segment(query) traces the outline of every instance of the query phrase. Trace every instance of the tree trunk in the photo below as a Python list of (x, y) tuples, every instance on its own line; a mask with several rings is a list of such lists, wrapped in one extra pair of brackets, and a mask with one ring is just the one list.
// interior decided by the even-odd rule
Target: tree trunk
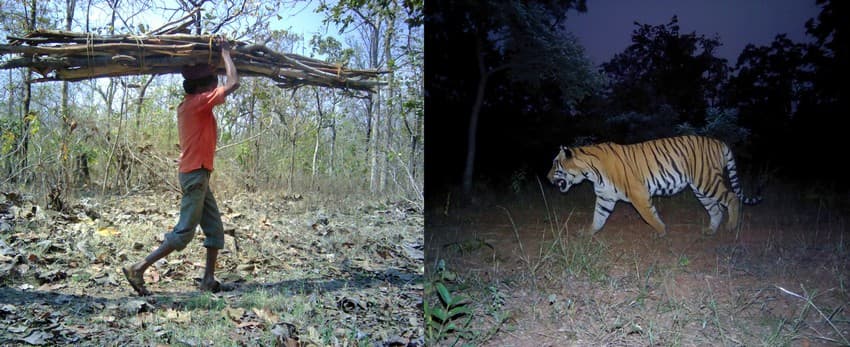
[(10, 92), (6, 95), (8, 96), (7, 107), (7, 114), (11, 116), (15, 114), (15, 104), (16, 106), (15, 97), (16, 93), (10, 91), (15, 90), (17, 86), (13, 78), (13, 69), (9, 69), (7, 72), (7, 78), (9, 83), (6, 87)]
[(328, 176), (332, 178), (334, 174), (335, 158), (335, 144), (337, 132), (336, 131), (336, 117), (334, 116), (331, 120), (330, 131), (331, 129), (331, 138), (328, 169)]
[(395, 61), (391, 55), (391, 51), (395, 28), (391, 18), (388, 18), (385, 33), (384, 53), (386, 61), (386, 66), (389, 72), (387, 88), (387, 95), (384, 110), (385, 131), (384, 134), (385, 145), (383, 150), (382, 165), (379, 190), (382, 192), (386, 191), (386, 185), (387, 177), (392, 169), (389, 162), (392, 149), (393, 128), (392, 123), (392, 116), (395, 111), (394, 106), (394, 92), (396, 88), (394, 79)]
[(72, 123), (68, 102), (68, 81), (62, 81), (61, 98), (61, 115), (64, 135), (61, 140), (60, 156), (61, 160), (60, 168), (63, 181), (62, 187), (69, 187), (71, 182), (70, 179), (68, 159), (70, 150), (68, 146), (72, 129), (71, 128)]
[(91, 32), (90, 30), (90, 26), (91, 10), (92, 0), (88, 0), (87, 2), (86, 11), (86, 15), (85, 28), (84, 32)]
[[(274, 110), (275, 114), (277, 114), (280, 125), (276, 127), (275, 132), (275, 141), (281, 143), (285, 143), (288, 135), (288, 129), (286, 128), (286, 124), (285, 118), (283, 114), (277, 110)], [(276, 174), (276, 182), (275, 189), (282, 189), (283, 184), (285, 183), (284, 176), (284, 165), (278, 164), (274, 166), (274, 171)], [(282, 159), (280, 163), (285, 163)]]
[[(22, 101), (23, 105), (22, 124), (20, 137), (21, 141), (19, 148), (19, 172), (24, 181), (27, 181), (28, 171), (28, 154), (30, 125), (35, 116), (30, 114), (32, 92), (31, 87), (32, 70), (28, 68), (25, 75), (24, 88), (24, 97)], [(37, 0), (32, 0), (30, 11), (27, 18), (27, 31), (34, 31), (36, 28)]]
[(314, 153), (313, 151), (311, 174), (311, 187), (314, 187), (315, 183), (316, 173), (317, 175), (317, 162), (320, 143), (321, 133), (322, 128), (317, 128), (315, 140)]
[[(403, 118), (410, 137), (410, 149), (408, 166), (408, 170), (414, 179), (417, 175), (418, 162), (417, 151), (421, 140), (422, 128), (422, 118), (424, 111), (417, 108), (413, 114), (413, 128), (411, 128), (406, 114)], [(413, 49), (413, 40), (412, 27), (408, 26), (407, 39), (407, 43), (405, 46), (406, 53), (412, 62), (419, 59), (413, 59), (418, 56)], [(416, 97), (423, 98), (421, 79), (415, 81), (417, 82), (408, 84), (408, 90), (413, 89)]]
[[(371, 123), (371, 128), (372, 138), (369, 144), (370, 181), (370, 192), (374, 193), (378, 191), (379, 171), (378, 148), (378, 144), (380, 141), (379, 127), (380, 121), (380, 111), (370, 111), (373, 115), (373, 120)], [(374, 109), (379, 109), (380, 102), (372, 101), (372, 97), (370, 95), (370, 106)], [(379, 96), (380, 91), (376, 92)]]
[(366, 134), (366, 160), (370, 159), (370, 148), (372, 133), (373, 111), (373, 105), (372, 107), (373, 102), (371, 93), (366, 101), (366, 111), (367, 115)]
[(372, 170), (374, 167), (371, 162), (372, 154), (372, 148), (373, 142), (372, 138), (373, 120), (373, 98), (372, 94), (369, 94), (365, 102), (367, 118), (366, 131), (366, 136), (365, 153), (364, 162), (369, 164), (369, 190), (372, 191), (373, 187), (374, 178), (372, 175)]
[[(197, 11), (195, 17), (195, 23), (196, 35), (202, 35), (203, 30), (202, 23), (202, 11)], [(199, 8), (202, 3), (203, 5), (203, 1), (199, 3), (198, 2), (192, 10), (196, 9), (198, 6)], [(193, 2), (191, 3), (195, 4), (197, 3)]]
[(116, 162), (116, 166), (115, 187), (119, 187), (123, 185), (125, 191), (129, 191), (129, 186), (131, 171), (131, 164), (127, 152), (129, 149), (127, 145), (125, 145), (123, 137), (127, 110), (127, 100), (128, 90), (126, 86), (122, 86), (122, 93), (118, 115), (118, 130), (114, 140), (113, 151), (117, 151)]
[[(106, 166), (101, 189), (101, 194), (104, 194), (108, 186), (111, 165), (121, 131), (119, 122), (119, 128), (118, 132), (113, 140), (114, 141), (108, 157), (105, 164)], [(115, 91), (116, 87), (115, 78), (110, 78), (110, 80), (106, 94), (101, 93), (106, 102), (107, 110), (107, 120), (111, 122), (111, 117), (113, 113), (113, 104)], [(114, 35), (115, 24), (116, 16), (117, 0), (112, 6), (112, 12), (110, 24), (110, 32)], [(107, 141), (109, 141), (109, 136), (107, 131)], [(122, 102), (122, 108), (123, 106), (123, 100)]]
[[(260, 152), (259, 139), (256, 139), (251, 142), (254, 148), (254, 153), (246, 158), (246, 162), (249, 166), (250, 175), (249, 182), (246, 182), (248, 190), (252, 191), (256, 190), (258, 179), (257, 175)], [(251, 83), (256, 92), (251, 93), (249, 109), (249, 115), (248, 138), (251, 138), (254, 134), (255, 130), (256, 118), (255, 112), (256, 112), (257, 95), (256, 91), (257, 85), (256, 83)]]
[[(76, 4), (77, 0), (66, 0), (65, 25), (65, 30), (70, 32), (72, 28), (73, 18), (75, 11)], [(64, 89), (67, 89), (67, 82), (64, 83), (65, 86)], [(67, 97), (67, 93), (63, 93), (63, 96)], [(66, 103), (63, 103), (63, 107), (67, 105)], [(62, 100), (66, 100), (66, 98)]]
[(474, 172), (474, 164), (476, 149), (477, 126), (480, 112), (483, 101), (489, 75), (484, 64), (483, 56), (481, 50), (479, 41), (478, 46), (478, 59), (480, 76), (475, 99), (470, 117), (470, 121), (468, 131), (468, 139), (467, 154), (463, 176), (462, 186), (463, 192), (468, 198), (472, 190), (472, 183)]
[[(5, 171), (5, 175), (13, 180), (14, 178), (15, 164), (14, 155), (5, 155), (9, 153), (4, 153), (0, 152), (4, 157)], [(10, 92), (6, 95), (8, 96), (7, 107), (7, 114), (11, 116), (15, 114), (15, 93)], [(9, 68), (7, 75), (9, 83), (6, 87), (9, 91), (15, 90), (16, 86), (14, 82), (13, 75), (13, 70)], [(0, 132), (0, 135), (6, 135), (5, 132)], [(8, 131), (14, 131), (17, 129), (7, 130)], [(9, 150), (14, 152), (14, 149)]]
[[(115, 90), (115, 80), (110, 77), (109, 84), (105, 92), (98, 89), (96, 90), (100, 93), (106, 104), (107, 114), (106, 113), (107, 124), (106, 139), (107, 143), (115, 140), (110, 138), (109, 130), (111, 127), (111, 117), (113, 113), (113, 105)], [(101, 194), (105, 194), (110, 174), (112, 155), (114, 154), (115, 144), (114, 142), (109, 155), (105, 163), (106, 166), (101, 188)]]
[(292, 135), (290, 140), (291, 142), (290, 163), (288, 183), (287, 186), (287, 190), (291, 192), (293, 188), (294, 174), (295, 161), (296, 147), (297, 138), (296, 138), (295, 134), (290, 134)]
[(144, 99), (146, 95), (146, 91), (148, 87), (154, 79), (156, 75), (151, 75), (147, 80), (141, 87), (137, 101), (136, 108), (136, 130), (140, 130), (140, 121), (142, 117), (142, 110)]
[(115, 35), (115, 23), (116, 21), (118, 4), (119, 0), (112, 0), (107, 2), (112, 2), (111, 7), (112, 9), (110, 23), (110, 35)]
[(423, 124), (421, 115), (417, 112), (414, 117), (414, 133), (412, 136), (410, 148), (410, 161), (409, 163), (411, 175), (416, 178), (416, 174), (418, 166), (417, 164), (418, 162), (416, 153), (419, 146), (420, 137), (422, 133), (422, 128)]
[[(298, 130), (299, 122), (300, 124), (299, 118), (304, 111), (299, 99), (296, 96), (296, 91), (292, 91), (292, 100), (294, 104), (293, 110), (294, 114), (291, 121), (287, 122), (288, 128), (288, 133), (290, 144), (290, 154), (289, 173), (287, 181), (287, 190), (292, 192), (294, 185), (294, 178), (296, 155), (297, 139), (299, 135)], [(280, 117), (283, 117), (282, 113)]]
[(90, 175), (88, 163), (88, 157), (86, 153), (82, 153), (76, 157), (75, 170), (76, 181), (75, 184), (79, 186), (87, 186), (90, 182)]
[[(376, 142), (376, 154), (379, 155), (379, 165), (378, 188), (378, 192), (385, 192), (386, 188), (386, 182), (389, 169), (387, 159), (388, 158), (389, 146), (388, 140), (390, 134), (388, 133), (389, 127), (388, 125), (390, 121), (388, 113), (389, 107), (382, 102), (380, 108), (380, 117), (384, 123), (384, 128), (381, 132), (383, 143), (383, 145)], [(382, 99), (379, 91), (379, 100)]]
[[(62, 122), (64, 131), (64, 135), (61, 141), (61, 163), (60, 168), (63, 181), (62, 187), (70, 187), (71, 183), (70, 172), (70, 165), (68, 159), (70, 155), (69, 143), (71, 134), (75, 125), (73, 118), (70, 113), (69, 106), (69, 99), (68, 92), (69, 82), (63, 80), (61, 94), (61, 108)], [(75, 11), (76, 0), (66, 0), (65, 30), (71, 32), (73, 17)]]
[[(381, 117), (380, 110), (380, 89), (376, 94), (378, 99), (377, 102), (371, 94), (367, 102), (369, 121), (369, 132), (367, 135), (368, 147), (368, 155), (370, 166), (370, 192), (377, 192), (379, 188), (380, 163), (378, 159), (378, 145), (380, 142), (378, 131)], [(379, 28), (380, 22), (379, 20), (376, 25), (372, 22), (368, 22), (369, 48), (369, 68), (377, 70), (379, 61), (380, 32)]]
[(25, 74), (24, 89), (24, 96), (22, 101), (23, 107), (20, 139), (18, 167), (18, 179), (26, 181), (28, 161), (28, 152), (30, 125), (33, 118), (30, 114), (31, 98), (31, 84), (30, 80), (33, 73), (28, 68)]
[(315, 183), (315, 179), (317, 174), (317, 165), (319, 148), (320, 146), (321, 134), (324, 124), (324, 115), (320, 95), (318, 89), (314, 89), (315, 94), (318, 117), (316, 129), (316, 133), (314, 150), (312, 159), (311, 174), (311, 187), (313, 187)]

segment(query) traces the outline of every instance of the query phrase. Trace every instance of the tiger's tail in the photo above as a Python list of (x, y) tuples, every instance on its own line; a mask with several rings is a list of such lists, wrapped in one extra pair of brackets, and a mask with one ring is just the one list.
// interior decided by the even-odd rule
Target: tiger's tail
[(727, 145), (724, 144), (723, 151), (726, 161), (726, 167), (729, 175), (729, 179), (732, 189), (736, 195), (744, 204), (751, 205), (759, 204), (763, 199), (759, 194), (755, 197), (745, 197), (741, 188), (737, 174), (736, 166), (733, 154)]

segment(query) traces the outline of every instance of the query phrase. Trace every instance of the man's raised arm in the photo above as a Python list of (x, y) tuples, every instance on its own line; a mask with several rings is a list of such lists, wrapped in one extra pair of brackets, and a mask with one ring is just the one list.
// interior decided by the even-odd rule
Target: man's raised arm
[(225, 39), (221, 39), (222, 55), (222, 59), (225, 65), (226, 75), (226, 79), (225, 83), (223, 87), (225, 90), (225, 95), (230, 95), (234, 91), (239, 88), (240, 84), (238, 74), (234, 64), (231, 58), (230, 53), (231, 48), (229, 42)]

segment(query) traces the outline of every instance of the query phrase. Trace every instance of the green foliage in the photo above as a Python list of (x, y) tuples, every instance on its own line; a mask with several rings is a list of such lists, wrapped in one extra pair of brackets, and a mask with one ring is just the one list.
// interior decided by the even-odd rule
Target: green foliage
[(526, 184), (527, 180), (526, 174), (526, 170), (522, 169), (517, 169), (512, 173), (511, 178), (511, 190), (518, 195), (521, 191), (523, 186)]
[(419, 27), (423, 25), (424, 21), (423, 14), (424, 4), (424, 0), (403, 0), (403, 7), (406, 12), (406, 17), (405, 22), (411, 27)]
[(703, 127), (696, 128), (687, 123), (678, 124), (676, 127), (678, 133), (684, 135), (704, 135), (720, 139), (729, 144), (734, 144), (746, 141), (749, 136), (749, 130), (738, 125), (738, 111), (735, 109), (729, 109), (709, 108), (706, 112), (706, 123)]
[(344, 66), (348, 65), (349, 62), (354, 54), (354, 50), (351, 48), (344, 48), (340, 42), (334, 38), (329, 36), (323, 38), (319, 35), (315, 35), (311, 38), (310, 43), (313, 48), (312, 50), (313, 54), (323, 55), (327, 57), (326, 61), (337, 63)]
[(795, 143), (787, 141), (789, 136), (819, 139), (807, 132), (812, 131), (821, 135), (824, 121), (819, 114), (810, 117), (795, 115), (801, 109), (806, 109), (805, 103), (812, 98), (811, 85), (808, 80), (811, 76), (810, 68), (805, 61), (809, 50), (805, 44), (795, 43), (783, 35), (779, 35), (768, 45), (762, 46), (748, 45), (739, 56), (735, 69), (737, 74), (728, 81), (728, 104), (738, 109), (739, 121), (741, 126), (748, 128), (755, 135), (751, 150), (756, 157), (764, 161), (780, 161), (793, 156), (789, 155)]
[(707, 101), (719, 98), (718, 91), (728, 72), (725, 59), (719, 58), (713, 54), (720, 44), (719, 40), (694, 33), (681, 33), (677, 18), (675, 15), (668, 24), (656, 26), (636, 23), (637, 27), (632, 34), (632, 44), (608, 62), (601, 65), (610, 80), (610, 90), (609, 101), (614, 103), (615, 113), (632, 112), (643, 114), (656, 114), (664, 107), (669, 107), (677, 113), (681, 120), (697, 126), (703, 126)]
[(304, 38), (299, 34), (285, 30), (271, 30), (268, 34), (270, 41), (267, 46), (273, 49), (286, 52), (293, 51), (295, 45)]
[(100, 156), (100, 153), (105, 149), (88, 144), (84, 142), (79, 142), (70, 147), (73, 153), (76, 153), (76, 155), (81, 155), (85, 154), (90, 162), (97, 162)]
[(551, 24), (558, 15), (548, 12), (552, 10), (543, 3), (516, 1), (506, 1), (500, 9), (504, 16), (505, 24), (502, 30), (506, 32), (505, 38), (501, 43), (504, 47), (504, 52), (510, 75), (514, 81), (536, 88), (542, 88), (546, 82), (553, 82), (560, 90), (566, 103), (571, 104), (595, 91), (601, 83), (601, 77), (594, 72), (592, 64), (585, 54), (583, 48), (572, 34), (565, 32), (558, 27)]
[(412, 114), (417, 117), (424, 117), (424, 100), (420, 97), (414, 97), (416, 96), (405, 99), (402, 104), (402, 111), (408, 114)]
[(615, 138), (626, 143), (632, 143), (652, 139), (676, 135), (676, 129), (669, 125), (681, 123), (681, 116), (669, 105), (663, 105), (655, 112), (650, 112), (646, 113), (634, 111), (629, 111), (606, 118), (606, 122)]
[[(423, 313), (424, 313), (426, 336), (426, 344), (436, 344), (453, 334), (456, 338), (454, 344), (468, 332), (466, 325), (471, 321), (473, 313), (469, 306), (470, 302), (467, 298), (457, 295), (453, 295), (446, 284), (456, 279), (456, 274), (446, 269), (445, 261), (441, 259), (438, 263), (434, 279), (426, 283)], [(429, 305), (429, 298), (437, 293), (437, 305)], [(463, 318), (468, 318), (463, 325), (457, 325)]]
[(236, 159), (242, 168), (247, 168), (250, 162), (252, 155), (251, 149), (249, 143), (243, 143), (237, 146), (237, 150)]
[(690, 263), (690, 262), (689, 258), (685, 255), (681, 255), (678, 260), (678, 263), (680, 267), (687, 267)]
[(20, 122), (16, 122), (10, 119), (0, 119), (0, 129), (2, 129), (2, 132), (0, 132), (0, 154), (4, 155), (10, 153), (16, 144), (17, 134), (19, 132)]
[(33, 136), (39, 133), (41, 126), (39, 119), (36, 113), (30, 112), (24, 119), (24, 120), (28, 127), (29, 135)]
[[(316, 9), (316, 13), (324, 13), (326, 17), (323, 21), (325, 23), (334, 23), (339, 26), (339, 33), (342, 34), (353, 24), (360, 20), (370, 20), (375, 17), (387, 17), (391, 18), (404, 17), (407, 24), (411, 27), (423, 26), (423, 16), (424, 0), (404, 0), (400, 7), (395, 1), (383, 0), (341, 0), (335, 3), (331, 4), (326, 0), (322, 0)], [(367, 18), (359, 17), (365, 13)]]

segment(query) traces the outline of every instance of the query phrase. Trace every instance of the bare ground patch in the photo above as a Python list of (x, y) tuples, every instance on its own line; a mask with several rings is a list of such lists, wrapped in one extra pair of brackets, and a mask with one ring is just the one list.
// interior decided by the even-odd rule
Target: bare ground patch
[[(604, 229), (593, 237), (582, 236), (578, 231), (590, 224), (594, 196), (588, 188), (565, 195), (547, 193), (545, 202), (539, 191), (486, 198), (476, 206), (458, 209), (430, 206), (426, 216), (426, 300), (434, 305), (441, 305), (429, 284), (442, 281), (453, 294), (468, 297), (471, 314), (454, 318), (460, 329), (440, 336), (429, 335), (436, 345), (450, 345), (456, 341), (482, 345), (543, 346), (632, 345), (696, 346), (781, 345), (828, 346), (845, 345), (850, 336), (848, 275), (850, 271), (850, 239), (846, 224), (848, 213), (834, 201), (810, 200), (794, 192), (770, 195), (761, 205), (745, 207), (743, 225), (739, 234), (722, 230), (715, 235), (702, 235), (701, 231), (708, 223), (705, 211), (690, 193), (655, 200), (661, 217), (669, 227), (668, 237), (658, 240), (651, 238), (652, 230), (628, 204), (619, 202)], [(453, 277), (443, 280), (436, 265), (442, 262)]]
[(155, 248), (177, 220), (180, 194), (146, 192), (99, 201), (82, 199), (62, 213), (43, 209), (41, 205), (28, 199), (0, 199), (0, 345), (222, 345), (349, 346), (369, 344), (422, 345), (423, 218), (421, 208), (403, 201), (275, 194), (218, 194), (226, 229), (233, 228), (236, 238), (228, 237), (218, 263), (217, 278), (235, 288), (215, 294), (199, 292), (197, 280), (202, 276), (204, 256), (201, 231), (184, 251), (171, 255), (149, 269), (145, 279), (154, 296), (137, 297), (119, 270), (122, 265), (139, 260)]

